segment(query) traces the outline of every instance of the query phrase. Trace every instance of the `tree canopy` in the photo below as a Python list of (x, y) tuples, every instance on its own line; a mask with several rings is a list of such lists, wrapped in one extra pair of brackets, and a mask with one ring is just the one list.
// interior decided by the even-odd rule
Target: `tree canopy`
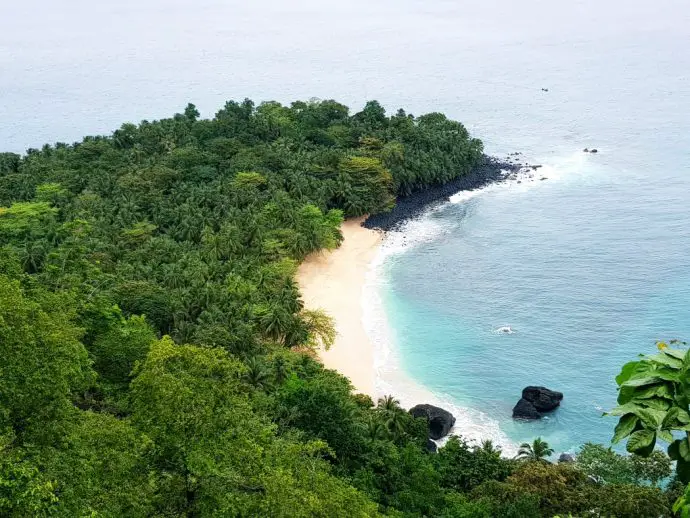
[[(551, 448), (535, 441), (525, 462), (504, 458), (492, 444), (474, 445), (455, 437), (435, 455), (428, 452), (427, 421), (413, 418), (391, 395), (374, 404), (368, 396), (354, 394), (349, 380), (321, 366), (312, 350), (333, 343), (335, 327), (325, 313), (305, 310), (294, 277), (297, 265), (310, 253), (339, 246), (343, 218), (388, 210), (399, 196), (467, 174), (482, 156), (482, 144), (459, 123), (437, 113), (415, 117), (400, 110), (390, 117), (375, 100), (356, 113), (334, 100), (259, 104), (229, 101), (210, 119), (203, 119), (192, 104), (169, 119), (124, 124), (109, 136), (90, 136), (72, 144), (58, 143), (28, 150), (24, 156), (0, 152), (0, 492), (0, 516), (130, 517), (149, 516), (403, 517), (542, 516), (599, 508), (603, 516), (662, 516), (671, 505), (656, 484), (663, 475), (664, 461), (631, 467), (631, 477), (593, 482), (585, 475), (592, 465), (560, 466), (541, 461)], [(636, 411), (632, 433), (652, 433), (638, 428), (655, 416)], [(684, 359), (664, 353), (673, 367)], [(680, 412), (669, 426), (683, 426)], [(668, 438), (660, 424), (653, 434)]]

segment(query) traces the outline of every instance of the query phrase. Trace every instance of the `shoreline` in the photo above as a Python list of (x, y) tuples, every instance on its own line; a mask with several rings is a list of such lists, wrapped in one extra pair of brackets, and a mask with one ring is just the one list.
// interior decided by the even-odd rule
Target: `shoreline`
[(363, 226), (369, 229), (388, 231), (394, 230), (407, 221), (418, 217), (432, 206), (449, 201), (450, 197), (462, 191), (470, 191), (479, 189), (513, 178), (522, 170), (530, 169), (535, 171), (540, 167), (520, 162), (520, 153), (514, 153), (505, 159), (501, 159), (484, 155), (483, 160), (468, 173), (443, 184), (431, 186), (406, 196), (398, 197), (395, 207), (389, 212), (371, 215), (365, 219)]
[(395, 208), (389, 212), (349, 219), (343, 222), (341, 229), (343, 240), (339, 248), (329, 251), (325, 250), (311, 254), (299, 265), (296, 278), (306, 309), (322, 309), (333, 319), (336, 330), (336, 338), (331, 348), (317, 350), (317, 355), (326, 368), (338, 371), (349, 379), (355, 391), (369, 395), (375, 402), (378, 395), (377, 386), (381, 380), (377, 379), (377, 372), (380, 366), (377, 361), (377, 349), (370, 322), (366, 321), (365, 296), (372, 297), (369, 288), (384, 237), (388, 232), (398, 230), (403, 224), (420, 216), (433, 206), (446, 202), (455, 194), (464, 191), (472, 191), (513, 178), (522, 170), (535, 167), (520, 163), (519, 153), (515, 153), (504, 160), (485, 155), (482, 161), (467, 174), (441, 185), (432, 186), (397, 199)]
[(343, 243), (336, 250), (316, 252), (307, 257), (299, 266), (296, 277), (305, 307), (309, 309), (323, 309), (334, 321), (337, 335), (333, 346), (327, 350), (321, 349), (317, 351), (319, 358), (326, 368), (335, 370), (348, 378), (357, 392), (365, 394), (376, 400), (374, 346), (364, 327), (363, 320), (364, 311), (361, 303), (367, 273), (379, 249), (383, 236), (382, 232), (366, 228), (362, 225), (366, 217), (362, 217), (342, 222)]
[[(406, 409), (423, 402), (446, 408), (455, 416), (465, 438), (471, 441), (477, 441), (489, 437), (511, 454), (515, 448), (493, 420), (480, 412), (456, 406), (443, 394), (436, 394), (408, 377), (400, 369), (398, 353), (390, 347), (394, 331), (388, 327), (377, 288), (379, 284), (378, 271), (388, 253), (383, 238), (401, 230), (404, 224), (422, 215), (434, 206), (448, 201), (454, 195), (464, 191), (472, 191), (510, 180), (519, 181), (518, 173), (525, 172), (531, 178), (538, 167), (518, 162), (521, 158), (509, 156), (507, 161), (488, 157), (469, 174), (442, 185), (429, 188), (398, 199), (395, 209), (389, 213), (347, 220), (342, 224), (343, 242), (337, 250), (317, 252), (307, 257), (299, 266), (296, 277), (306, 309), (323, 309), (334, 321), (337, 334), (335, 342), (329, 350), (317, 349), (318, 357), (325, 367), (339, 372), (350, 380), (354, 392), (369, 395), (374, 402), (383, 394), (393, 394)], [(456, 433), (455, 426), (448, 435)]]

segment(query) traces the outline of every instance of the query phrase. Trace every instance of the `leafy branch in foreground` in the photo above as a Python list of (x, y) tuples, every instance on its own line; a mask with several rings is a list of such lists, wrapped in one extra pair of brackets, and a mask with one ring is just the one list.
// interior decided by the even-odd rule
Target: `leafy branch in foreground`
[[(618, 405), (608, 415), (620, 416), (619, 422), (615, 429), (613, 440), (614, 444), (627, 438), (627, 450), (632, 453), (648, 457), (653, 452), (658, 438), (668, 443), (668, 455), (677, 462), (677, 475), (685, 483), (690, 482), (690, 415), (689, 411), (690, 395), (689, 371), (690, 367), (690, 352), (672, 347), (663, 342), (657, 343), (659, 354), (642, 356), (640, 360), (625, 364), (616, 379), (619, 388)], [(671, 345), (685, 345), (685, 343), (674, 340)], [(675, 437), (682, 433), (682, 438)]]
[[(690, 350), (679, 349), (678, 346), (685, 346), (686, 342), (671, 340), (668, 344), (664, 342), (657, 342), (658, 353), (654, 355), (643, 355), (640, 360), (625, 364), (616, 379), (619, 389), (618, 406), (607, 414), (620, 417), (612, 442), (616, 443), (627, 438), (627, 450), (632, 453), (644, 457), (652, 456), (658, 439), (669, 444), (667, 449), (669, 457), (676, 462), (676, 472), (678, 480), (690, 485)], [(690, 517), (690, 503), (686, 498), (687, 492), (676, 500), (673, 510), (685, 517)]]

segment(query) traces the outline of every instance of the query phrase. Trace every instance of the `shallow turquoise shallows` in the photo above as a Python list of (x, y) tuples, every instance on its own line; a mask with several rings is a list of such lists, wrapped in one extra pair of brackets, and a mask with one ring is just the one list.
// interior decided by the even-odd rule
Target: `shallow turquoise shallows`
[[(542, 435), (559, 451), (572, 450), (585, 441), (608, 442), (615, 422), (600, 415), (615, 401), (614, 377), (622, 363), (652, 349), (657, 338), (690, 338), (690, 18), (688, 1), (573, 0), (568, 2), (496, 0), (481, 2), (398, 0), (336, 2), (259, 0), (250, 2), (144, 0), (116, 2), (71, 2), (69, 6), (38, 0), (4, 5), (0, 26), (0, 151), (18, 151), (56, 141), (71, 142), (86, 134), (109, 133), (123, 122), (168, 116), (194, 101), (204, 116), (211, 116), (229, 98), (288, 101), (313, 97), (335, 98), (357, 109), (373, 97), (392, 110), (402, 106), (415, 114), (438, 110), (460, 120), (485, 141), (488, 152), (503, 155), (520, 150), (531, 163), (545, 164), (534, 181), (499, 188), (440, 207), (410, 231), (409, 242), (426, 233), (422, 244), (388, 256), (381, 266), (383, 311), (394, 332), (387, 346), (397, 352), (401, 372), (459, 408), (458, 432), (492, 429), (512, 443)], [(548, 421), (515, 424), (509, 416), (523, 386), (537, 383), (565, 392), (564, 404)], [(495, 334), (500, 326), (510, 326), (514, 334)], [(599, 149), (596, 155), (582, 153), (584, 147)]]

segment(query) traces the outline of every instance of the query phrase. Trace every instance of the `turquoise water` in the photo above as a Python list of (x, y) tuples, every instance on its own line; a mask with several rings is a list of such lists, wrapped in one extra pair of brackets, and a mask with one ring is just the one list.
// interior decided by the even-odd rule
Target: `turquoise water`
[[(688, 54), (677, 51), (690, 41), (671, 30), (675, 23), (663, 10), (652, 19), (670, 30), (650, 31), (643, 39), (637, 30), (591, 33), (576, 46), (568, 38), (540, 46), (541, 69), (554, 67), (542, 80), (550, 91), (526, 101), (524, 92), (506, 89), (506, 96), (495, 100), (493, 107), (520, 118), (520, 131), (507, 136), (501, 134), (502, 117), (496, 115), (477, 124), (490, 136), (489, 149), (526, 152), (530, 161), (548, 165), (548, 181), (508, 185), (441, 207), (421, 220), (413, 232), (425, 242), (388, 257), (383, 266), (383, 298), (403, 369), (409, 376), (454, 404), (493, 420), (512, 443), (542, 436), (559, 451), (572, 451), (586, 441), (608, 443), (616, 420), (600, 416), (615, 404), (615, 377), (622, 364), (643, 352), (653, 352), (655, 339), (690, 338), (690, 94)], [(566, 394), (561, 408), (546, 419), (535, 423), (513, 422), (510, 412), (525, 385), (545, 385)], [(460, 433), (476, 434), (472, 415), (456, 427)], [(507, 324), (517, 332), (508, 336), (494, 330)], [(591, 156), (580, 152), (583, 147), (597, 147), (601, 153)], [(597, 58), (584, 63), (584, 54)]]
[[(73, 141), (85, 134), (108, 133), (125, 121), (167, 116), (194, 101), (206, 117), (231, 98), (277, 99), (336, 98), (356, 108), (374, 97), (392, 110), (402, 106), (414, 113), (439, 110), (465, 122), (493, 154), (523, 151), (530, 161), (545, 164), (548, 180), (499, 188), (440, 208), (409, 231), (411, 241), (422, 235), (424, 243), (388, 256), (381, 266), (383, 310), (393, 332), (385, 346), (393, 350), (403, 373), (459, 408), (459, 433), (497, 432), (513, 443), (541, 434), (559, 450), (571, 449), (584, 441), (607, 441), (614, 423), (599, 416), (615, 399), (614, 375), (622, 363), (652, 348), (656, 338), (690, 337), (690, 131), (690, 10), (686, 0), (646, 2), (579, 0), (568, 2), (494, 0), (478, 3), (407, 0), (334, 2), (310, 0), (289, 5), (277, 0), (241, 1), (125, 0), (114, 3), (75, 0), (64, 6), (42, 0), (6, 4), (0, 24), (0, 150), (20, 151), (54, 141)], [(563, 407), (540, 423), (513, 423), (509, 413), (524, 385), (540, 383), (565, 392)], [(511, 325), (517, 333), (499, 336), (492, 331), (502, 325)], [(599, 155), (583, 155), (583, 147), (598, 147)], [(407, 386), (389, 387), (404, 394)]]

